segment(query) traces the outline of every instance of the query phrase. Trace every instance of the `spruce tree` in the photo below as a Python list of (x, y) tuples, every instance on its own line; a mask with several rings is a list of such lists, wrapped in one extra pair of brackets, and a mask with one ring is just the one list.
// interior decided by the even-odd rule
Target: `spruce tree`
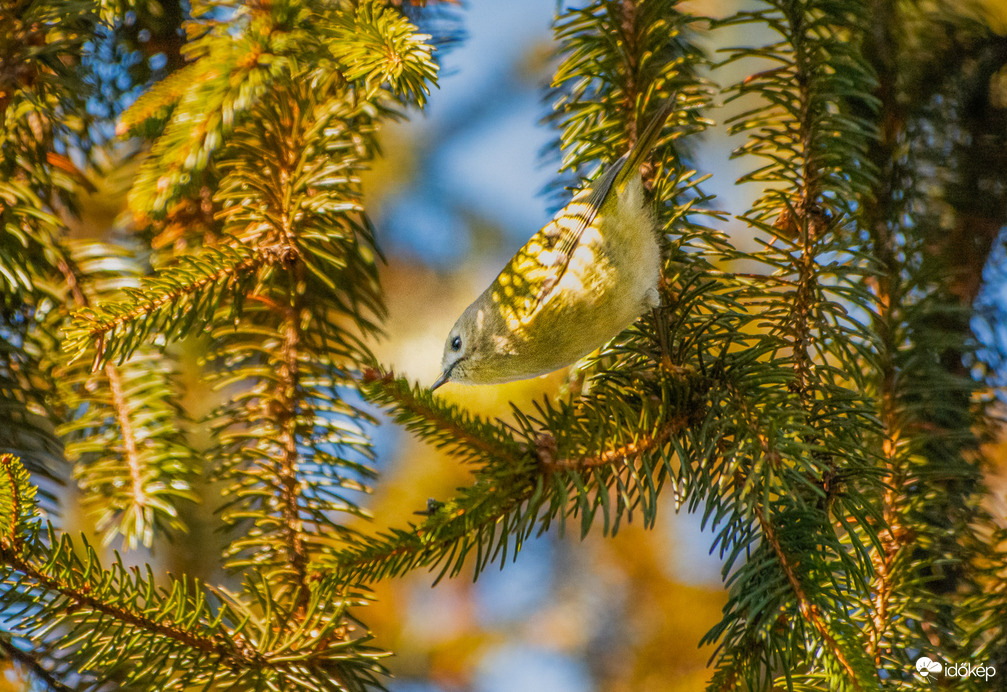
[[(672, 98), (677, 107), (644, 173), (662, 233), (661, 305), (572, 370), (564, 394), (514, 410), (511, 423), (479, 417), (382, 366), (370, 352), (385, 314), (377, 237), (364, 208), (360, 175), (377, 154), (376, 132), (436, 96), (437, 52), (459, 36), (443, 5), (373, 0), (155, 3), (17, 0), (0, 8), (0, 594), (0, 650), (50, 690), (368, 690), (386, 685), (385, 651), (365, 625), (373, 585), (416, 569), (438, 581), (518, 559), (523, 542), (546, 531), (613, 534), (628, 521), (653, 527), (658, 511), (700, 512), (722, 561), (727, 603), (703, 641), (714, 644), (708, 690), (917, 689), (916, 658), (932, 651), (952, 661), (988, 662), (1007, 675), (1006, 521), (990, 512), (985, 445), (997, 434), (998, 343), (977, 338), (1002, 326), (983, 295), (983, 272), (1007, 217), (1007, 40), (956, 5), (907, 0), (763, 0), (716, 22), (677, 0), (596, 0), (559, 10), (554, 26), (557, 64), (548, 96), (561, 182), (580, 185), (627, 150), (650, 115)], [(360, 497), (378, 482), (367, 432), (373, 419), (360, 396), (473, 470), (473, 483), (429, 504), (415, 523), (362, 533), (354, 520), (368, 515)], [(198, 487), (207, 487), (227, 539), (221, 584), (159, 572), (132, 552), (183, 530)], [(706, 191), (696, 146), (707, 127), (723, 121), (743, 142), (736, 152), (761, 194), (740, 219), (759, 243), (749, 250), (726, 232), (730, 217)], [(129, 218), (95, 239), (74, 231), (82, 194), (111, 170), (130, 171)], [(224, 401), (201, 421), (186, 421), (179, 386), (180, 343), (198, 344), (200, 368)], [(72, 502), (90, 517), (105, 544), (123, 548), (109, 559), (63, 521)], [(709, 55), (702, 46), (741, 25), (769, 41)], [(973, 677), (955, 688), (990, 689)], [(744, 79), (721, 83), (739, 65)]]

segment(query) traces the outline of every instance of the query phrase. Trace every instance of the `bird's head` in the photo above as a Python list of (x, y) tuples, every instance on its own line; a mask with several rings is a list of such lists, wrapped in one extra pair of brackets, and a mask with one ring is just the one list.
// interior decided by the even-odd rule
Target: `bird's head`
[(450, 331), (445, 343), (442, 359), (442, 371), (440, 376), (432, 386), (431, 391), (448, 382), (469, 382), (469, 373), (478, 369), (478, 363), (484, 354), (480, 347), (482, 327), (485, 321), (485, 312), (477, 309), (475, 303), (463, 312)]
[(450, 331), (445, 343), (442, 360), (442, 373), (430, 389), (435, 389), (450, 381), (465, 384), (485, 384), (502, 382), (515, 379), (512, 369), (520, 366), (510, 347), (499, 309), (482, 297), (464, 311)]

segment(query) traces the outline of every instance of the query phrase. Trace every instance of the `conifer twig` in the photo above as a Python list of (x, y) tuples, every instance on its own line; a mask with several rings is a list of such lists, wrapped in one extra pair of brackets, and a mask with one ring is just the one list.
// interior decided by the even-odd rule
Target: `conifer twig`
[(480, 433), (482, 428), (466, 416), (458, 416), (452, 408), (444, 406), (438, 398), (419, 388), (413, 389), (403, 380), (396, 377), (393, 371), (384, 369), (379, 366), (364, 370), (361, 379), (372, 399), (379, 403), (395, 403), (395, 410), (410, 414), (412, 418), (424, 421), (437, 429), (454, 444), (460, 443), (487, 456), (517, 466), (524, 460), (517, 443), (511, 439), (511, 445), (502, 445), (500, 439), (488, 439)]
[(880, 346), (878, 370), (878, 415), (880, 423), (881, 464), (888, 477), (882, 499), (881, 515), (884, 523), (880, 537), (881, 550), (873, 557), (874, 573), (870, 589), (873, 611), (868, 639), (868, 652), (878, 668), (882, 666), (882, 647), (891, 624), (890, 603), (896, 587), (896, 564), (908, 534), (900, 528), (905, 468), (899, 452), (900, 442), (895, 359), (898, 348), (895, 342), (896, 312), (898, 308), (902, 268), (889, 224), (899, 211), (895, 200), (902, 175), (896, 152), (901, 145), (906, 114), (897, 96), (892, 52), (897, 49), (892, 31), (896, 18), (895, 5), (880, 3), (875, 6), (877, 30), (870, 35), (872, 52), (880, 56), (875, 65), (878, 77), (879, 119), (885, 124), (871, 153), (878, 169), (883, 172), (874, 195), (866, 200), (864, 206), (864, 226), (870, 234), (873, 253), (879, 264), (878, 274), (869, 284), (874, 290), (879, 309), (872, 321)]
[[(400, 421), (410, 427), (430, 426), (437, 434), (434, 440), (445, 439), (464, 446), (466, 459), (480, 464), (476, 483), (448, 502), (444, 503), (421, 524), (408, 531), (399, 530), (369, 539), (340, 553), (333, 566), (343, 582), (365, 575), (374, 579), (388, 574), (397, 575), (420, 566), (433, 566), (445, 559), (457, 570), (460, 566), (455, 560), (459, 542), (473, 540), (513, 516), (515, 523), (534, 522), (540, 506), (555, 499), (554, 486), (545, 483), (545, 479), (554, 474), (561, 474), (557, 482), (585, 471), (619, 464), (659, 448), (687, 424), (684, 415), (667, 422), (657, 433), (639, 436), (635, 441), (609, 447), (578, 457), (555, 458), (555, 436), (548, 430), (541, 431), (533, 444), (520, 444), (500, 429), (445, 404), (431, 394), (380, 368), (372, 368), (364, 373), (365, 394), (374, 402), (390, 407)], [(490, 439), (489, 432), (499, 433), (499, 439)], [(560, 511), (564, 506), (555, 504), (551, 511)], [(472, 452), (485, 453), (484, 457), (474, 456)]]
[[(434, 554), (445, 545), (477, 532), (483, 528), (495, 525), (529, 500), (534, 494), (543, 471), (575, 473), (583, 470), (616, 464), (655, 449), (666, 441), (677, 428), (671, 425), (663, 427), (659, 434), (643, 438), (635, 442), (605, 450), (594, 455), (575, 459), (552, 460), (544, 446), (537, 447), (532, 466), (521, 467), (527, 464), (527, 458), (513, 468), (505, 481), (500, 476), (496, 477), (495, 495), (505, 499), (480, 518), (477, 525), (469, 522), (470, 508), (460, 500), (450, 502), (449, 517), (435, 515), (409, 533), (397, 532), (394, 539), (383, 543), (373, 542), (369, 545), (344, 551), (336, 561), (336, 569), (345, 580), (403, 556), (425, 553)], [(487, 499), (479, 497), (477, 503), (485, 503)]]
[(848, 674), (849, 680), (856, 690), (862, 690), (856, 672), (839, 644), (831, 634), (823, 621), (817, 606), (811, 603), (778, 538), (772, 523), (766, 516), (765, 507), (760, 504), (757, 509), (757, 514), (762, 531), (777, 557), (796, 597), (799, 610), (803, 617), (811, 623)]
[[(137, 346), (125, 344), (132, 325), (142, 320), (151, 320), (180, 301), (201, 294), (214, 284), (223, 283), (236, 286), (263, 265), (281, 261), (286, 257), (285, 250), (274, 247), (223, 246), (204, 250), (205, 256), (183, 258), (183, 262), (148, 279), (144, 288), (127, 290), (130, 299), (117, 304), (97, 305), (86, 305), (78, 310), (69, 329), (66, 348), (80, 356), (89, 346), (94, 345), (92, 368), (95, 372), (103, 361), (115, 355), (124, 360)], [(203, 311), (212, 310), (214, 304), (200, 306)], [(188, 320), (197, 315), (190, 307)]]
[[(123, 392), (122, 379), (116, 365), (110, 362), (105, 362), (103, 367), (112, 397), (112, 403), (123, 444), (125, 458), (129, 471), (134, 502), (139, 505), (145, 505), (145, 493), (143, 485), (143, 477), (135, 432), (126, 399)], [(81, 273), (75, 263), (74, 264), (65, 250), (57, 262), (57, 267), (63, 276), (75, 305), (79, 309), (88, 307), (91, 303), (83, 290), (78, 277)]]
[(127, 311), (110, 318), (99, 318), (92, 321), (88, 332), (97, 342), (96, 351), (102, 353), (105, 334), (142, 316), (148, 315), (186, 295), (197, 293), (207, 286), (230, 276), (258, 268), (266, 258), (266, 254), (256, 254), (232, 266), (224, 266), (183, 287), (166, 292), (139, 303)]
[(619, 18), (615, 25), (623, 42), (624, 48), (619, 53), (624, 62), (625, 74), (625, 82), (622, 89), (623, 93), (622, 104), (624, 111), (628, 115), (627, 134), (629, 145), (635, 144), (639, 129), (639, 124), (635, 116), (639, 85), (637, 79), (639, 52), (637, 37), (637, 9), (635, 0), (620, 0), (618, 7)]
[(264, 667), (269, 665), (269, 660), (250, 647), (238, 647), (217, 636), (205, 637), (185, 630), (177, 626), (160, 622), (138, 612), (103, 601), (67, 581), (47, 574), (32, 563), (22, 552), (0, 547), (0, 560), (10, 568), (24, 575), (46, 589), (68, 599), (78, 607), (87, 609), (112, 618), (122, 623), (153, 634), (171, 639), (191, 648), (246, 667)]
[(280, 356), (279, 385), (277, 393), (277, 415), (283, 455), (277, 470), (282, 506), (283, 526), (287, 547), (287, 561), (293, 571), (298, 590), (297, 609), (303, 613), (308, 604), (310, 590), (307, 583), (307, 565), (308, 557), (302, 534), (302, 525), (300, 515), (298, 465), (301, 456), (298, 449), (297, 408), (299, 381), (298, 355), (300, 310), (296, 302), (285, 310), (281, 332), (283, 341)]
[(45, 684), (48, 688), (57, 692), (72, 692), (72, 688), (57, 680), (52, 673), (41, 664), (34, 655), (18, 648), (4, 636), (0, 636), (0, 648), (7, 657), (30, 671), (31, 675)]
[(666, 423), (655, 434), (641, 435), (633, 442), (602, 450), (595, 454), (579, 457), (568, 457), (554, 460), (548, 445), (539, 445), (538, 456), (541, 464), (547, 471), (577, 471), (625, 463), (631, 458), (640, 456), (641, 454), (655, 450), (668, 441), (672, 434), (681, 431), (685, 426), (687, 420), (683, 417)]

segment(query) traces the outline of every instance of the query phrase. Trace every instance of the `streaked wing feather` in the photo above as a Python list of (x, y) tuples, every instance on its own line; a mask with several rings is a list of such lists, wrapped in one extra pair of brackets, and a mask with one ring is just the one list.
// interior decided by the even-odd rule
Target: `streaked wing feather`
[(521, 249), (497, 278), (493, 288), (494, 299), (507, 319), (517, 324), (529, 322), (541, 306), (546, 303), (566, 272), (587, 228), (591, 226), (613, 188), (620, 188), (633, 175), (638, 173), (639, 167), (659, 139), (665, 121), (674, 108), (675, 97), (671, 97), (662, 106), (641, 134), (630, 151), (610, 166), (592, 186), (589, 193), (581, 192)]
[(612, 187), (617, 176), (629, 155), (624, 155), (604, 173), (592, 188), (591, 193), (586, 202), (586, 208), (582, 213), (566, 214), (575, 204), (569, 205), (557, 215), (556, 221), (565, 218), (575, 218), (575, 223), (564, 230), (555, 249), (563, 260), (560, 275), (580, 241), (584, 231), (595, 219)]
[(552, 250), (551, 261), (548, 265), (549, 277), (540, 288), (532, 308), (532, 312), (547, 300), (552, 290), (566, 272), (572, 257), (580, 242), (584, 232), (595, 220), (628, 157), (628, 153), (622, 157), (607, 170), (593, 185), (589, 197), (583, 202), (576, 198), (562, 210), (543, 231), (544, 237), (559, 236)]

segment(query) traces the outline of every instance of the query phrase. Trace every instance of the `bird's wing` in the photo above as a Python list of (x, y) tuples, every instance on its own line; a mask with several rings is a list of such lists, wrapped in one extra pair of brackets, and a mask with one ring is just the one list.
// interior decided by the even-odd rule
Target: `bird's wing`
[(545, 303), (566, 271), (584, 232), (595, 220), (626, 157), (615, 164), (589, 189), (581, 192), (515, 254), (491, 287), (494, 301), (513, 330), (532, 320), (541, 306)]
[[(666, 101), (644, 129), (631, 149), (606, 170), (590, 189), (590, 194), (583, 200), (576, 196), (540, 233), (543, 237), (538, 243), (551, 252), (545, 256), (551, 260), (543, 265), (548, 276), (535, 294), (535, 304), (530, 308), (532, 312), (548, 300), (552, 290), (564, 275), (585, 231), (594, 221), (613, 188), (620, 190), (632, 176), (637, 174), (640, 166), (659, 139), (664, 123), (674, 108), (676, 98), (672, 97)], [(550, 239), (555, 239), (554, 247), (548, 247)]]
[(493, 300), (512, 329), (518, 329), (522, 323), (527, 323), (548, 300), (566, 272), (587, 228), (591, 226), (613, 189), (618, 190), (638, 171), (641, 164), (659, 139), (664, 123), (674, 107), (675, 100), (672, 96), (662, 107), (639, 136), (632, 149), (609, 167), (588, 189), (581, 192), (523, 247), (500, 274), (489, 290), (493, 293)]
[(531, 321), (552, 293), (554, 288), (564, 274), (585, 230), (596, 218), (605, 194), (614, 178), (607, 171), (604, 177), (609, 178), (604, 191), (601, 184), (592, 189), (582, 191), (514, 255), (489, 289), (493, 295), (493, 300), (512, 331)]
[(554, 250), (552, 266), (556, 270), (557, 279), (565, 272), (573, 253), (579, 244), (584, 231), (593, 223), (629, 156), (627, 153), (610, 167), (592, 186), (590, 194), (585, 201), (580, 201), (576, 198), (563, 209), (543, 231), (548, 236), (550, 231), (558, 237)]

